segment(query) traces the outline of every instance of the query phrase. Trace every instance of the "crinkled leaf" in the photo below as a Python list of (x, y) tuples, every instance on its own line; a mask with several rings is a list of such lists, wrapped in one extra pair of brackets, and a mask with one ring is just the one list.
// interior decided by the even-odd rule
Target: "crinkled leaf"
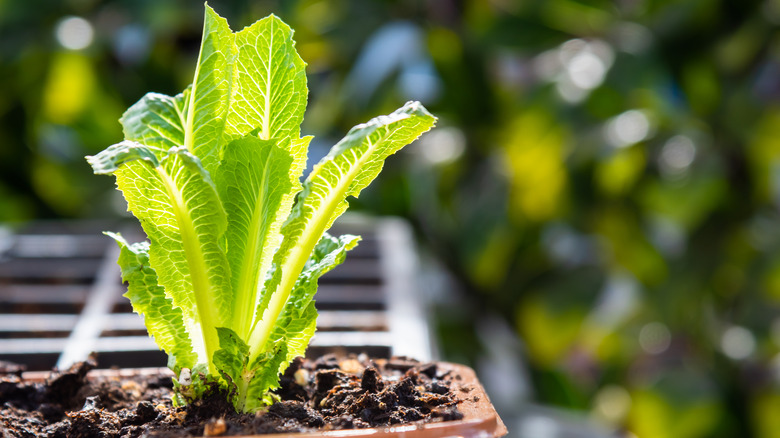
[(225, 127), (233, 93), (234, 73), (233, 69), (236, 52), (233, 34), (226, 20), (218, 15), (214, 10), (207, 5), (205, 15), (203, 37), (194, 78), (187, 105), (186, 120), (184, 127), (184, 146), (193, 154), (199, 158), (207, 172), (211, 173), (218, 162), (223, 145), (226, 140)]
[(151, 166), (155, 167), (159, 166), (159, 160), (153, 149), (137, 143), (129, 141), (124, 141), (111, 146), (94, 156), (86, 156), (88, 163), (92, 166), (94, 174), (100, 174), (109, 175), (118, 170), (121, 165), (128, 161), (143, 160), (149, 162)]
[(114, 239), (120, 247), (120, 254), (118, 261), (122, 274), (122, 280), (128, 284), (128, 291), (123, 295), (129, 299), (134, 311), (143, 317), (148, 333), (153, 336), (157, 345), (169, 355), (175, 358), (176, 367), (192, 368), (197, 360), (183, 322), (181, 310), (173, 306), (171, 299), (166, 297), (164, 289), (158, 284), (156, 272), (149, 266), (149, 242), (140, 242), (129, 245), (120, 234), (108, 232), (104, 233)]
[(126, 111), (120, 120), (123, 126), (125, 139), (166, 151), (172, 147), (183, 146), (200, 159), (203, 166), (209, 172), (213, 171), (226, 140), (225, 126), (234, 86), (234, 66), (236, 52), (234, 36), (225, 19), (216, 14), (210, 7), (206, 6), (203, 37), (193, 83), (183, 92), (173, 97), (157, 93), (149, 93)]
[[(129, 209), (139, 220), (152, 243), (149, 252), (151, 265), (158, 275), (158, 281), (176, 306), (181, 308), (184, 320), (200, 362), (206, 362), (217, 347), (217, 335), (215, 327), (228, 325), (231, 315), (232, 296), (229, 283), (229, 269), (224, 251), (219, 242), (226, 228), (227, 220), (216, 190), (207, 173), (202, 167), (198, 159), (182, 148), (171, 148), (155, 167), (149, 160), (124, 160), (115, 172), (118, 186), (128, 203)], [(101, 155), (126, 156), (110, 149), (95, 156), (94, 162), (104, 163), (108, 159)], [(142, 150), (144, 146), (128, 142), (119, 144), (131, 150)]]
[[(283, 363), (279, 372), (283, 372), (289, 362), (297, 356), (303, 356), (316, 328), (317, 311), (314, 305), (313, 298), (316, 292), (319, 278), (343, 262), (346, 257), (346, 252), (354, 248), (360, 240), (360, 236), (345, 235), (335, 238), (326, 233), (317, 245), (298, 278), (287, 302), (274, 327), (265, 350), (269, 351), (274, 343), (284, 340), (287, 345), (288, 351), (287, 361)], [(263, 304), (268, 304), (266, 299)]]
[(236, 71), (237, 89), (228, 119), (228, 131), (235, 135), (242, 136), (258, 128), (260, 139), (297, 139), (300, 135), (300, 127), (306, 107), (308, 91), (306, 81), (305, 64), (295, 49), (295, 43), (292, 38), (294, 32), (284, 22), (272, 14), (235, 34), (237, 52)]
[(262, 352), (281, 312), (309, 256), (322, 235), (348, 207), (346, 197), (358, 195), (380, 172), (387, 157), (414, 140), (432, 127), (436, 119), (418, 102), (411, 102), (389, 115), (375, 118), (367, 123), (354, 127), (316, 166), (306, 181), (292, 212), (282, 229), (284, 239), (274, 258), (274, 263), (277, 267), (273, 277), (266, 285), (267, 293), (271, 294), (268, 306), (262, 310), (262, 318), (254, 327), (249, 342), (253, 356)]
[(249, 346), (232, 330), (221, 326), (218, 330), (220, 349), (214, 354), (214, 363), (229, 391), (229, 398), (238, 412), (254, 411), (268, 403), (268, 391), (278, 387), (278, 370), (281, 362), (285, 360), (287, 350), (282, 341), (278, 343), (266, 353), (249, 364)]
[(238, 398), (240, 393), (246, 393), (241, 391), (239, 387), (246, 384), (243, 375), (248, 362), (249, 349), (247, 345), (232, 329), (225, 327), (217, 327), (220, 349), (213, 355), (213, 361), (216, 368), (229, 388), (231, 401), (240, 410), (239, 406), (243, 405), (243, 402), (239, 402)]
[(347, 251), (355, 247), (360, 240), (358, 236), (346, 235), (336, 238), (326, 234), (318, 244), (299, 279), (291, 296), (276, 324), (270, 340), (265, 349), (252, 363), (247, 369), (249, 373), (243, 375), (247, 383), (246, 398), (242, 403), (237, 403), (237, 409), (253, 411), (267, 404), (268, 391), (278, 387), (278, 374), (284, 372), (291, 360), (298, 356), (303, 356), (308, 345), (316, 329), (317, 312), (313, 299), (317, 286), (317, 282), (320, 277), (344, 261)]
[(143, 144), (150, 147), (156, 147), (166, 151), (172, 147), (185, 145), (185, 128), (187, 117), (187, 104), (190, 92), (190, 87), (184, 92), (173, 97), (157, 93), (148, 93), (137, 102), (125, 111), (120, 120), (123, 127), (125, 139)]
[(250, 376), (247, 386), (246, 398), (244, 404), (243, 411), (248, 412), (253, 412), (272, 403), (274, 398), (270, 391), (279, 387), (279, 371), (288, 356), (287, 350), (288, 346), (283, 342), (280, 341), (266, 352), (256, 357), (249, 365)]
[[(259, 286), (271, 264), (272, 256), (281, 241), (280, 226), (289, 214), (296, 195), (301, 190), (300, 177), (306, 165), (308, 146), (312, 137), (300, 138), (300, 127), (306, 107), (308, 91), (306, 81), (305, 64), (295, 49), (292, 30), (276, 16), (270, 15), (235, 34), (234, 42), (236, 47), (234, 92), (225, 132), (229, 138), (241, 138), (253, 133), (262, 140), (273, 140), (280, 149), (287, 151), (293, 158), (285, 170), (286, 176), (273, 174), (277, 187), (272, 193), (261, 192), (269, 185), (256, 183), (263, 182), (268, 175), (267, 168), (277, 168), (272, 160), (270, 167), (262, 164), (248, 165), (241, 179), (229, 179), (235, 189), (243, 182), (248, 182), (241, 190), (242, 199), (236, 201), (224, 196), (224, 190), (220, 190), (224, 200), (243, 210), (234, 219), (230, 205), (226, 207), (231, 225), (228, 232), (231, 266), (234, 271), (234, 286), (239, 298), (235, 306), (240, 309), (235, 328), (242, 336), (247, 337), (257, 298)], [(235, 242), (232, 231), (244, 227), (248, 232), (251, 224), (261, 225), (260, 242), (267, 246), (259, 253), (251, 242), (258, 236), (252, 232), (239, 238), (251, 241), (242, 248), (245, 254), (238, 254), (232, 250)], [(231, 151), (232, 145), (226, 148), (222, 165), (235, 158), (249, 158), (246, 151), (250, 146), (243, 142), (235, 144), (241, 151)], [(276, 194), (281, 194), (276, 212), (269, 215), (270, 209), (264, 207), (262, 211), (254, 208), (261, 207), (265, 197), (277, 202)], [(256, 275), (247, 276), (247, 269), (256, 270)], [(249, 262), (237, 269), (236, 263)], [(247, 208), (254, 209), (249, 216)]]
[(288, 172), (293, 160), (288, 151), (278, 146), (276, 140), (262, 140), (251, 134), (229, 144), (215, 176), (217, 186), (227, 214), (228, 224), (226, 235), (228, 261), (231, 269), (231, 284), (234, 292), (233, 313), (233, 329), (242, 337), (247, 337), (258, 298), (259, 288), (266, 272), (270, 267), (273, 255), (281, 240), (280, 228), (282, 223), (289, 213), (293, 199), (293, 183), (290, 179)]

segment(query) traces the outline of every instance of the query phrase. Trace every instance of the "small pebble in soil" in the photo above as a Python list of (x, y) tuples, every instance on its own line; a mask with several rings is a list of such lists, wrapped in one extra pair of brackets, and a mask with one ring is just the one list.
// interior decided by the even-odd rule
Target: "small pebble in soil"
[(303, 387), (308, 387), (309, 383), (310, 373), (305, 369), (302, 368), (295, 371), (294, 376), (295, 383)]
[(350, 374), (360, 375), (363, 371), (364, 367), (357, 359), (352, 358), (350, 359), (342, 360), (339, 364), (339, 368), (344, 372)]
[(204, 428), (204, 436), (220, 436), (224, 435), (227, 430), (227, 426), (224, 419), (221, 418), (217, 419), (213, 418), (207, 422)]
[(122, 383), (121, 389), (126, 392), (133, 398), (139, 398), (141, 394), (141, 387), (139, 383), (131, 380), (129, 380)]
[(84, 404), (82, 408), (82, 411), (87, 411), (97, 409), (101, 406), (100, 398), (99, 394), (95, 396), (87, 397)]

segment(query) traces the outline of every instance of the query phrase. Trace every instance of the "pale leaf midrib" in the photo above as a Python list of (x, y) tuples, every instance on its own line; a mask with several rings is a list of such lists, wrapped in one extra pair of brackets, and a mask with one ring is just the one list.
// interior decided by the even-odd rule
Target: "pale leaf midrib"
[(190, 274), (191, 281), (196, 304), (196, 310), (199, 320), (210, 371), (215, 372), (211, 359), (218, 346), (214, 344), (216, 334), (207, 333), (216, 327), (212, 304), (209, 299), (211, 285), (208, 279), (205, 257), (201, 250), (200, 241), (196, 232), (181, 192), (163, 166), (154, 168), (160, 176), (171, 200), (171, 204), (181, 233), (181, 237), (185, 255)]
[(251, 317), (254, 313), (257, 299), (258, 284), (261, 273), (256, 270), (261, 266), (262, 252), (258, 250), (266, 240), (266, 233), (260, 234), (263, 223), (263, 209), (266, 198), (268, 183), (269, 167), (272, 151), (268, 151), (264, 165), (259, 191), (256, 199), (248, 232), (249, 244), (245, 247), (241, 273), (237, 290), (241, 299), (236, 300), (237, 307), (235, 311), (239, 330), (238, 332), (242, 339), (246, 339), (251, 325)]
[[(302, 233), (298, 239), (298, 244), (294, 245), (281, 267), (282, 279), (272, 295), (267, 308), (258, 324), (250, 337), (250, 361), (254, 359), (263, 349), (284, 306), (288, 299), (294, 285), (308, 258), (328, 223), (336, 208), (343, 198), (357, 175), (373, 154), (379, 144), (383, 143), (389, 136), (389, 131), (381, 140), (369, 145), (365, 152), (350, 168), (347, 174), (338, 182), (338, 189), (330, 192), (313, 212), (314, 223), (304, 224)], [(287, 265), (292, 260), (292, 266)]]

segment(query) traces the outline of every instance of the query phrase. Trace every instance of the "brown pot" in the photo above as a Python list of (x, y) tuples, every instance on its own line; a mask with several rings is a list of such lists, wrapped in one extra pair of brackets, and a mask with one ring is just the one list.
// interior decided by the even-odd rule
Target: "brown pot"
[[(454, 378), (452, 382), (452, 390), (463, 401), (457, 406), (464, 415), (461, 420), (415, 425), (401, 425), (392, 427), (325, 431), (317, 433), (282, 434), (243, 436), (238, 438), (273, 438), (358, 437), (386, 438), (397, 437), (411, 438), (456, 437), (472, 438), (499, 437), (507, 435), (507, 429), (498, 415), (473, 370), (467, 366), (445, 362), (438, 362), (437, 367), (443, 371), (450, 371)], [(139, 376), (157, 376), (161, 374), (173, 375), (168, 368), (143, 368), (139, 369), (119, 369), (93, 370), (88, 375), (88, 379), (105, 380), (129, 378)], [(29, 381), (43, 381), (49, 376), (48, 372), (34, 372), (23, 373), (23, 379)]]

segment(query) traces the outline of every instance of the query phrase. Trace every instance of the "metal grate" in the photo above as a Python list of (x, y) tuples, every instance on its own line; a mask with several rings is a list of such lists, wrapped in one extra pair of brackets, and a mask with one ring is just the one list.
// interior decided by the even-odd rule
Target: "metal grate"
[[(143, 237), (140, 230), (116, 223), (76, 222), (42, 222), (28, 225), (14, 233), (0, 231), (0, 359), (24, 364), (31, 370), (44, 370), (57, 366), (61, 368), (85, 358), (92, 351), (99, 352), (99, 367), (165, 366), (166, 358), (147, 334), (140, 317), (132, 312), (129, 302), (121, 296), (125, 291), (116, 262), (118, 249), (111, 239), (101, 235), (99, 231), (121, 229), (131, 242)], [(365, 352), (376, 357), (387, 357), (392, 354), (412, 356), (423, 360), (430, 359), (432, 350), (427, 327), (414, 286), (415, 256), (408, 227), (402, 221), (390, 219), (372, 220), (347, 216), (336, 225), (333, 234), (346, 232), (363, 235), (363, 242), (349, 254), (346, 262), (322, 278), (316, 300), (319, 311), (318, 330), (307, 353), (314, 356), (328, 352), (351, 353)]]

